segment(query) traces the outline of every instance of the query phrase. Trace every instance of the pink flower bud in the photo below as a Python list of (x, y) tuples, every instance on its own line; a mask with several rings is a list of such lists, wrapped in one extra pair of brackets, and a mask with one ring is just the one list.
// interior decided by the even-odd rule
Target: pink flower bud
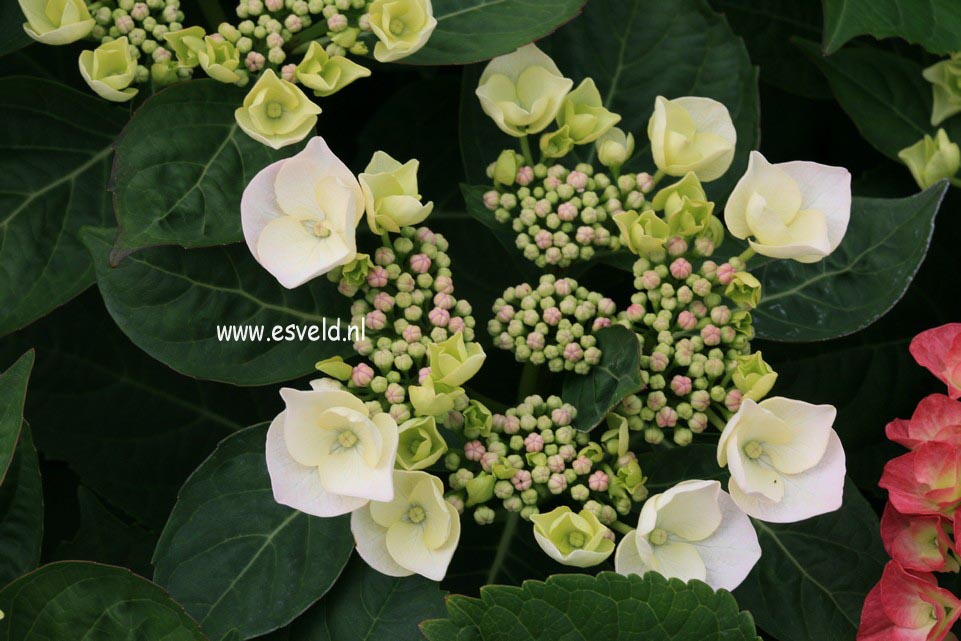
[(570, 295), (572, 291), (572, 287), (571, 282), (566, 279), (561, 279), (556, 281), (554, 285), (555, 291), (559, 296), (565, 296)]
[(422, 333), (420, 327), (415, 325), (409, 325), (403, 330), (402, 335), (403, 339), (409, 343), (412, 343), (420, 341), (422, 337)]
[(690, 378), (682, 375), (675, 375), (671, 382), (671, 389), (678, 397), (683, 397), (691, 393), (693, 386)]
[(450, 321), (450, 313), (446, 310), (435, 306), (428, 314), (428, 318), (433, 325), (437, 327), (446, 327)]
[(660, 409), (655, 416), (655, 420), (657, 425), (662, 428), (675, 426), (677, 422), (677, 413), (672, 407), (665, 407)]
[(652, 270), (646, 270), (641, 276), (641, 284), (644, 289), (652, 290), (660, 286), (661, 280), (658, 274)]
[(555, 473), (550, 476), (547, 485), (549, 491), (553, 494), (557, 495), (562, 493), (567, 487), (567, 481), (565, 476), (560, 473)]
[(540, 350), (544, 348), (545, 343), (545, 339), (543, 335), (539, 332), (534, 331), (530, 333), (527, 338), (526, 342), (528, 347), (533, 350)]
[(552, 472), (556, 473), (560, 473), (564, 471), (565, 467), (565, 463), (562, 457), (558, 455), (554, 455), (547, 458), (547, 466)]
[(699, 296), (704, 297), (711, 293), (711, 282), (704, 278), (699, 278), (693, 283), (692, 288), (695, 294)]
[(726, 306), (721, 305), (712, 309), (710, 315), (712, 322), (717, 325), (725, 325), (730, 322), (732, 315), (731, 310)]
[(662, 352), (654, 352), (650, 358), (650, 370), (656, 372), (662, 372), (666, 370), (670, 363), (670, 360), (667, 355)]
[(283, 47), (284, 43), (283, 36), (278, 33), (269, 33), (266, 38), (266, 42), (269, 49), (278, 49)]
[(707, 308), (705, 304), (701, 301), (695, 301), (690, 304), (689, 309), (694, 316), (699, 319), (704, 317), (707, 313)]
[(566, 407), (562, 407), (556, 408), (551, 412), (551, 420), (556, 426), (561, 427), (570, 425), (572, 419), (571, 412)]
[(492, 190), (485, 193), (483, 197), (483, 201), (485, 206), (488, 210), (492, 211), (496, 210), (499, 206), (500, 196), (497, 191)]
[(545, 189), (553, 191), (559, 187), (561, 183), (557, 177), (553, 176), (548, 176), (544, 181)]
[(349, 284), (345, 281), (341, 280), (338, 284), (338, 292), (347, 297), (353, 297), (356, 293), (358, 289), (356, 286)]
[(122, 34), (127, 34), (134, 29), (135, 25), (132, 17), (128, 15), (123, 15), (115, 20), (115, 25), (118, 31)]
[(719, 328), (710, 324), (701, 329), (700, 335), (703, 340), (705, 345), (710, 346), (715, 346), (720, 344), (721, 340), (721, 334)]
[(639, 304), (632, 304), (627, 308), (626, 313), (627, 319), (632, 322), (640, 322), (642, 319), (645, 313), (644, 307)]
[(532, 478), (531, 473), (527, 470), (517, 470), (510, 480), (515, 489), (520, 492), (530, 489), (532, 485)]
[(558, 454), (565, 462), (569, 462), (573, 460), (576, 456), (577, 452), (573, 445), (569, 444), (561, 446), (558, 450)]
[(364, 363), (361, 363), (354, 367), (351, 375), (351, 379), (354, 384), (359, 387), (367, 387), (374, 378), (374, 371), (370, 366)]
[(289, 82), (296, 84), (297, 81), (296, 76), (296, 72), (297, 64), (289, 64), (281, 67), (281, 75), (283, 79)]
[(373, 300), (373, 306), (377, 309), (384, 312), (390, 312), (393, 308), (395, 303), (394, 298), (387, 293), (382, 291), (375, 296)]
[(588, 482), (589, 487), (592, 491), (599, 492), (607, 491), (609, 484), (609, 476), (604, 472), (600, 470), (596, 471), (589, 477)]
[(706, 237), (700, 237), (695, 240), (695, 250), (703, 256), (709, 256), (713, 254), (715, 247), (713, 241)]
[(423, 367), (418, 372), (418, 383), (419, 385), (423, 384), (426, 379), (431, 375), (431, 367)]
[(421, 254), (416, 254), (410, 257), (409, 262), (412, 270), (417, 274), (425, 273), (430, 269), (432, 262), (430, 258), (426, 254), (420, 253)]
[(342, 14), (335, 14), (329, 18), (327, 22), (328, 28), (332, 31), (337, 32), (341, 31), (347, 27), (348, 23), (347, 17)]
[(466, 327), (466, 323), (462, 317), (452, 317), (449, 322), (448, 328), (451, 333), (456, 333), (464, 331)]
[(444, 293), (445, 294), (452, 294), (454, 288), (452, 278), (446, 275), (439, 275), (434, 281), (434, 287), (435, 291)]
[(638, 187), (644, 194), (650, 193), (654, 186), (653, 176), (645, 172), (637, 174), (636, 179)]
[(717, 268), (716, 275), (718, 282), (723, 285), (729, 285), (732, 281), (736, 271), (730, 263), (724, 263)]
[(741, 391), (736, 389), (731, 391), (726, 395), (724, 403), (727, 409), (732, 412), (737, 412), (741, 405), (743, 399), (743, 395)]
[(367, 328), (374, 331), (380, 331), (385, 327), (387, 322), (385, 314), (379, 310), (375, 310), (368, 313), (365, 320)]
[(505, 434), (510, 435), (517, 434), (520, 430), (520, 422), (518, 417), (514, 416), (506, 416), (504, 420), (503, 430)]
[(384, 267), (376, 266), (368, 272), (367, 278), (367, 282), (369, 286), (377, 288), (385, 287), (389, 280), (387, 271)]
[(681, 237), (676, 236), (669, 239), (666, 245), (666, 248), (669, 255), (675, 257), (684, 255), (688, 250), (688, 243)]
[(436, 235), (433, 231), (426, 227), (419, 227), (416, 232), (416, 238), (423, 243), (432, 244), (436, 243)]
[(691, 263), (683, 258), (677, 258), (670, 264), (670, 271), (673, 277), (679, 280), (685, 280), (690, 276), (693, 270)]
[(611, 326), (612, 322), (610, 318), (603, 317), (599, 317), (594, 320), (592, 327), (592, 331), (597, 331), (597, 330)]
[(704, 414), (699, 412), (694, 414), (688, 422), (688, 426), (691, 431), (695, 433), (702, 433), (707, 428), (708, 422), (708, 417)]
[(542, 218), (546, 216), (551, 212), (552, 206), (550, 202), (544, 199), (537, 201), (534, 207), (534, 211), (536, 215)]
[(390, 384), (385, 392), (385, 399), (392, 404), (399, 404), (404, 402), (406, 394), (404, 387), (398, 384)]
[(453, 308), (455, 304), (455, 299), (450, 295), (439, 291), (433, 298), (434, 305), (443, 309), (449, 310)]
[(553, 235), (550, 231), (542, 229), (535, 234), (534, 241), (537, 247), (542, 250), (545, 250), (553, 245)]
[(592, 467), (592, 461), (584, 456), (580, 456), (572, 462), (572, 469), (579, 475), (583, 475), (589, 473)]
[(534, 177), (533, 167), (527, 166), (523, 166), (518, 169), (515, 179), (515, 182), (522, 186), (527, 186), (533, 181)]
[(499, 456), (495, 453), (491, 452), (485, 452), (481, 457), (480, 461), (482, 468), (485, 472), (490, 472), (493, 465), (499, 460)]
[(565, 359), (570, 362), (579, 362), (583, 357), (583, 351), (581, 347), (578, 343), (570, 343), (565, 346), (563, 353)]
[(679, 327), (686, 331), (693, 330), (697, 324), (697, 318), (689, 310), (684, 310), (677, 316), (677, 323)]
[(571, 202), (565, 202), (558, 207), (557, 212), (558, 216), (562, 221), (569, 222), (574, 220), (578, 214), (577, 208)]
[(581, 226), (576, 230), (575, 237), (576, 242), (582, 245), (589, 245), (595, 240), (595, 233), (593, 228), (588, 226)]
[(531, 433), (525, 438), (524, 443), (526, 451), (530, 453), (543, 451), (544, 445), (544, 438), (538, 433)]
[(583, 192), (585, 190), (588, 183), (588, 175), (578, 171), (573, 171), (566, 177), (566, 183), (579, 192)]
[(474, 440), (465, 444), (464, 448), (465, 456), (468, 460), (475, 461), (480, 461), (483, 456), (486, 452), (486, 449), (482, 443), (478, 440)]

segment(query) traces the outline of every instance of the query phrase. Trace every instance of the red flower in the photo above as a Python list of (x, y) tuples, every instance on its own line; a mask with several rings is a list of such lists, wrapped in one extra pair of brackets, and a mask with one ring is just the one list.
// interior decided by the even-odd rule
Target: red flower
[(905, 569), (923, 572), (943, 571), (947, 570), (954, 571), (958, 570), (958, 564), (949, 554), (951, 542), (944, 528), (944, 519), (939, 516), (907, 516), (900, 513), (890, 503), (886, 506), (881, 522), (881, 537), (888, 554)]
[(856, 641), (943, 641), (961, 614), (961, 601), (948, 591), (938, 587), (935, 577), (929, 573), (909, 573), (894, 561), (890, 561), (885, 567), (881, 580), (866, 597)]
[(918, 334), (911, 342), (910, 349), (911, 354), (920, 365), (930, 370), (934, 375), (948, 386), (948, 395), (954, 399), (961, 398), (961, 323), (951, 323)]
[(910, 421), (896, 419), (887, 425), (886, 432), (888, 438), (910, 449), (914, 449), (923, 442), (938, 441), (954, 445), (961, 445), (961, 401), (954, 400), (942, 394), (933, 394), (920, 401)]
[(953, 520), (955, 511), (961, 504), (961, 447), (939, 442), (928, 442), (921, 444), (913, 451), (889, 461), (885, 466), (879, 486), (888, 490), (890, 501), (901, 514), (923, 514), (942, 515)]

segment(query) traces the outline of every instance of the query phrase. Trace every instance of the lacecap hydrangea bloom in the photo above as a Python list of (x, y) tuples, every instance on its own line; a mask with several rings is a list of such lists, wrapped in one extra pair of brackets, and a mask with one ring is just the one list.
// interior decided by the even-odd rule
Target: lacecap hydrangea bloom
[(25, 32), (33, 39), (44, 44), (53, 45), (63, 45), (78, 41), (88, 36), (95, 25), (95, 20), (91, 17), (85, 0), (19, 0), (19, 4), (27, 21), (23, 26)]

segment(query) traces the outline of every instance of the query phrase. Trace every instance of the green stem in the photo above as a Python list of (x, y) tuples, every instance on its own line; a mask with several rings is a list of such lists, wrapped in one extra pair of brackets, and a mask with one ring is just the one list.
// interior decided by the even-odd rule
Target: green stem
[(721, 431), (725, 430), (726, 422), (717, 415), (713, 410), (709, 408), (705, 412), (710, 422)]
[(204, 18), (213, 31), (216, 31), (218, 27), (221, 23), (227, 22), (226, 15), (217, 0), (197, 0)]
[(528, 396), (532, 395), (537, 391), (537, 387), (540, 371), (537, 365), (527, 362), (525, 364), (521, 374), (519, 385), (518, 400), (522, 401)]
[(659, 170), (652, 176), (652, 189), (657, 186), (657, 185), (666, 175), (664, 171)]
[(524, 135), (519, 139), (521, 151), (527, 165), (533, 167), (534, 165), (533, 157), (528, 136)]
[(951, 179), (950, 177), (950, 184), (955, 187), (961, 188), (961, 178), (956, 177), (952, 177)]
[(493, 562), (488, 573), (485, 584), (489, 585), (495, 582), (500, 571), (506, 560), (509, 549), (520, 518), (519, 512), (511, 512), (508, 516), (501, 535)]
[(635, 529), (619, 521), (615, 521), (610, 524), (610, 528), (614, 530), (623, 535), (628, 534)]
[(391, 249), (394, 247), (390, 239), (388, 232), (385, 230), (381, 232), (381, 239), (384, 247)]
[(326, 35), (330, 30), (325, 19), (320, 19), (318, 22), (292, 36), (290, 40), (286, 43), (284, 48), (291, 52), (296, 51), (300, 46), (305, 45), (312, 41), (317, 40), (323, 46), (330, 43), (330, 38)]
[(756, 252), (752, 248), (748, 248), (738, 256), (738, 259), (745, 263), (747, 263), (750, 259), (756, 255)]

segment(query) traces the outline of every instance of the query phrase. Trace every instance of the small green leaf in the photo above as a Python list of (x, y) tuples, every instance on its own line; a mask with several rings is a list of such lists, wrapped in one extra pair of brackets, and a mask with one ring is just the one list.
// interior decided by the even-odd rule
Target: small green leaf
[[(99, 288), (114, 321), (137, 346), (179, 372), (193, 377), (242, 385), (266, 385), (286, 381), (312, 373), (315, 362), (331, 356), (353, 354), (346, 327), (349, 320), (349, 299), (337, 293), (335, 285), (322, 278), (295, 290), (286, 290), (254, 260), (246, 246), (239, 245), (188, 251), (171, 247), (150, 249), (130, 256), (114, 269), (107, 263), (113, 233), (109, 230), (85, 230), (83, 238), (94, 258)], [(344, 325), (338, 341), (269, 340), (274, 327), (304, 329), (310, 326), (333, 328), (341, 319)], [(217, 326), (263, 327), (261, 340), (218, 340)]]
[(392, 577), (384, 575), (371, 568), (359, 558), (355, 557), (333, 590), (293, 624), (289, 636), (290, 641), (361, 641), (379, 639), (394, 641), (423, 641), (418, 625), (424, 620), (445, 615), (444, 594), (437, 583), (418, 576)]
[(262, 168), (293, 153), (291, 149), (276, 151), (250, 138), (236, 124), (233, 113), (243, 102), (245, 91), (209, 79), (175, 84), (148, 100), (136, 113), (119, 140), (111, 181), (119, 230), (111, 263), (118, 264), (128, 253), (147, 247), (172, 244), (190, 248), (237, 242), (243, 239), (240, 214), (240, 202), (245, 187)]
[(653, 572), (641, 577), (603, 572), (595, 577), (575, 574), (552, 576), (544, 582), (526, 581), (522, 587), (489, 586), (482, 589), (480, 599), (452, 595), (447, 601), (449, 618), (425, 622), (421, 627), (428, 641), (465, 641), (469, 639), (496, 639), (500, 641), (530, 641), (548, 639), (627, 639), (649, 641), (759, 641), (751, 614), (739, 611), (734, 598), (726, 591), (715, 592), (703, 582), (693, 581), (686, 584), (677, 579), (667, 579)]
[(0, 375), (0, 486), (11, 464), (20, 435), (23, 422), (23, 414), (28, 382), (35, 358), (34, 352), (31, 350), (24, 354), (5, 372)]
[[(932, 105), (932, 87), (922, 76), (923, 67), (911, 59), (871, 47), (861, 47), (846, 49), (826, 58), (821, 56), (815, 43), (801, 40), (795, 43), (820, 69), (827, 79), (838, 102), (854, 123), (866, 141), (888, 157), (898, 162), (897, 152), (919, 140), (934, 129), (930, 124)], [(961, 137), (961, 118), (942, 123), (949, 135), (956, 141)]]
[(95, 639), (118, 641), (207, 641), (197, 625), (169, 595), (156, 585), (122, 568), (85, 562), (68, 561), (49, 564), (16, 580), (0, 591), (0, 609), (7, 615), (0, 622), (0, 637), (6, 641), (88, 641)]
[(127, 117), (124, 112), (99, 98), (70, 89), (56, 82), (36, 78), (14, 77), (0, 79), (0, 121), (7, 123), (0, 137), (0, 232), (0, 324), (0, 336), (20, 328), (40, 318), (86, 289), (95, 280), (90, 260), (77, 235), (82, 225), (105, 225), (112, 219), (112, 205), (106, 188), (114, 137)]
[(880, 577), (886, 556), (880, 540), (878, 519), (874, 511), (849, 481), (845, 487), (843, 505), (838, 511), (797, 523), (781, 524), (754, 522), (762, 549), (762, 558), (735, 593), (739, 602), (753, 613), (761, 627), (781, 641), (852, 641), (855, 637), (865, 596)]
[(461, 65), (480, 61), (511, 52), (527, 43), (542, 38), (578, 15), (587, 0), (540, 0), (533, 2), (526, 0), (433, 0), (433, 10), (437, 26), (424, 48), (410, 57), (403, 59), (404, 63), (423, 65)]
[(155, 581), (167, 589), (193, 615), (211, 638), (219, 639), (235, 628), (245, 640), (288, 624), (328, 591), (340, 575), (352, 553), (353, 543), (348, 517), (319, 519), (275, 503), (264, 452), (267, 424), (250, 427), (224, 440), (213, 454), (193, 474), (181, 490), (179, 499), (161, 536), (154, 555)]
[(749, 264), (749, 268), (762, 282), (764, 289), (761, 304), (753, 313), (755, 327), (759, 337), (775, 340), (800, 342), (830, 339), (850, 334), (866, 327), (888, 312), (904, 294), (925, 257), (934, 231), (934, 220), (947, 189), (947, 183), (940, 183), (919, 194), (903, 199), (854, 198), (850, 224), (844, 239), (836, 251), (819, 263), (803, 264), (788, 260), (761, 259)]
[(932, 53), (945, 54), (961, 50), (961, 5), (955, 0), (824, 0), (824, 26), (823, 45), (825, 53), (832, 54), (855, 36), (870, 34), (876, 38), (899, 37), (914, 44), (919, 44)]
[[(715, 200), (723, 201), (746, 167), (749, 152), (758, 142), (758, 106), (757, 75), (742, 41), (731, 30), (724, 18), (711, 10), (703, 0), (675, 0), (668, 11), (658, 0), (591, 0), (580, 17), (541, 43), (554, 59), (563, 74), (578, 83), (587, 76), (594, 79), (607, 107), (624, 118), (618, 126), (636, 136), (637, 150), (629, 168), (636, 171), (654, 171), (646, 129), (658, 94), (671, 98), (688, 95), (710, 97), (724, 103), (731, 113), (739, 137), (733, 165), (725, 176), (704, 186)], [(516, 141), (499, 131), (482, 110), (474, 93), (482, 67), (465, 71), (461, 97), (461, 149), (469, 182), (479, 184), (487, 182), (485, 171), (502, 149), (516, 146)], [(577, 148), (582, 159), (593, 160), (594, 145)]]
[(37, 453), (32, 441), (29, 426), (24, 422), (15, 454), (8, 473), (0, 490), (0, 585), (5, 585), (22, 575), (36, 568), (40, 560), (43, 531), (43, 493)]
[(590, 431), (599, 425), (611, 410), (627, 396), (640, 390), (643, 385), (640, 374), (641, 345), (636, 334), (631, 330), (621, 326), (613, 326), (596, 332), (598, 348), (602, 351), (601, 362), (591, 368), (587, 375), (570, 374), (565, 378), (562, 397), (577, 408), (577, 415), (573, 423), (574, 428), (583, 431)]

